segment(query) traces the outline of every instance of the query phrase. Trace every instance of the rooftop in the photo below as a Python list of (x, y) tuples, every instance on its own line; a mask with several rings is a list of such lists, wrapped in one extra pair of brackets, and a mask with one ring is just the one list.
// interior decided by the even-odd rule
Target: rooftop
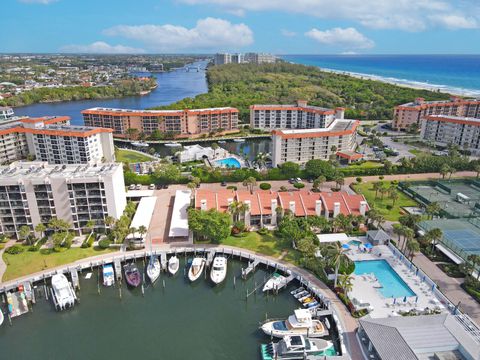
[(10, 180), (18, 180), (35, 179), (44, 181), (48, 178), (71, 178), (69, 179), (82, 178), (99, 177), (113, 174), (118, 168), (122, 168), (122, 163), (107, 163), (99, 165), (80, 165), (76, 164), (62, 165), (55, 165), (40, 161), (24, 162), (18, 161), (6, 166), (0, 166), (0, 181)]
[(352, 132), (356, 129), (360, 122), (356, 120), (339, 119), (335, 119), (329, 127), (325, 128), (299, 129), (274, 130), (272, 134), (277, 135), (284, 137), (318, 137), (340, 135), (347, 133)]

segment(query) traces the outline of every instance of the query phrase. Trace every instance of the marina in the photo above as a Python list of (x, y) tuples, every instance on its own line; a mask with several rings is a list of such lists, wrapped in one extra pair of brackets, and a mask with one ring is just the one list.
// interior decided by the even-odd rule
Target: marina
[[(180, 351), (178, 358), (189, 358), (188, 351), (196, 351), (195, 355), (207, 359), (254, 359), (259, 357), (258, 347), (269, 339), (258, 328), (258, 322), (271, 316), (285, 317), (299, 307), (298, 300), (290, 294), (300, 284), (321, 299), (322, 294), (297, 274), (291, 273), (295, 282), (286, 285), (286, 291), (276, 295), (263, 293), (259, 290), (249, 297), (245, 296), (272, 275), (275, 270), (286, 274), (287, 268), (280, 264), (259, 258), (257, 267), (245, 281), (241, 279), (242, 270), (245, 266), (245, 260), (252, 262), (252, 255), (229, 249), (214, 249), (180, 248), (176, 250), (144, 252), (132, 252), (119, 259), (114, 257), (97, 262), (85, 263), (78, 267), (82, 298), (82, 304), (67, 311), (52, 314), (51, 302), (46, 302), (42, 287), (37, 287), (36, 292), (43, 301), (37, 301), (34, 314), (15, 322), (9, 327), (0, 328), (0, 345), (26, 327), (29, 322), (35, 322), (35, 330), (41, 329), (42, 335), (37, 341), (48, 341), (43, 329), (47, 333), (57, 332), (50, 323), (63, 323), (63, 317), (69, 318), (69, 324), (80, 339), (79, 344), (92, 340), (93, 333), (79, 335), (76, 328), (85, 328), (84, 319), (79, 313), (94, 312), (101, 329), (95, 329), (103, 334), (108, 333), (107, 328), (113, 329), (107, 339), (131, 326), (147, 327), (137, 341), (150, 331), (155, 338), (155, 344), (161, 341), (163, 353), (170, 357)], [(228, 261), (228, 269), (224, 281), (215, 287), (206, 274), (193, 283), (164, 271), (160, 275), (161, 286), (153, 287), (146, 283), (144, 291), (139, 288), (123, 289), (120, 281), (113, 286), (103, 288), (100, 293), (96, 287), (102, 273), (91, 270), (106, 263), (115, 264), (135, 264), (141, 273), (145, 272), (151, 255), (169, 258), (178, 258), (180, 268), (195, 257), (204, 260), (205, 271), (210, 271), (206, 259), (211, 258), (209, 265), (213, 268), (216, 258), (223, 254)], [(178, 349), (179, 340), (175, 335), (182, 332), (184, 322), (175, 324), (174, 317), (181, 319), (195, 318), (195, 322), (189, 322), (190, 330), (199, 333), (198, 339), (194, 339), (195, 346)], [(121, 344), (113, 349), (102, 342), (98, 354), (133, 356), (133, 352)], [(339, 326), (339, 335), (329, 340), (336, 342), (338, 351), (345, 351)], [(13, 349), (9, 347), (8, 355), (20, 357), (31, 349)], [(144, 358), (150, 358), (147, 351), (152, 348), (148, 345), (143, 347), (141, 352)], [(113, 314), (121, 307), (122, 318)], [(47, 275), (38, 277), (36, 282), (42, 283)], [(81, 271), (93, 276), (87, 281)], [(234, 322), (235, 326), (222, 320), (227, 318)], [(70, 274), (71, 268), (66, 267), (63, 272)], [(321, 310), (327, 309), (329, 305), (327, 300)], [(207, 346), (200, 346), (200, 341), (207, 341)], [(214, 343), (207, 336), (218, 338)], [(333, 314), (330, 310), (329, 315), (333, 321)], [(209, 327), (203, 326), (208, 321)], [(78, 346), (74, 344), (71, 351)], [(191, 303), (192, 296), (196, 301)], [(219, 316), (218, 320), (211, 319)]]

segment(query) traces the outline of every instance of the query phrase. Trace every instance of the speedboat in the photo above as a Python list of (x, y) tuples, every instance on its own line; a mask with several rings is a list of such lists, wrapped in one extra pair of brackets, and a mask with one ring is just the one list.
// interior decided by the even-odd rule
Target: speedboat
[(223, 140), (221, 140), (217, 142), (220, 144), (224, 144), (227, 142)]
[(286, 336), (301, 335), (311, 337), (323, 337), (328, 335), (328, 331), (321, 320), (315, 319), (312, 318), (312, 314), (309, 309), (296, 309), (293, 315), (289, 316), (287, 320), (280, 320), (268, 321), (262, 324), (261, 328), (264, 333), (268, 335), (280, 338)]
[(305, 359), (311, 356), (318, 356), (327, 355), (327, 349), (332, 347), (333, 343), (329, 341), (321, 339), (312, 339), (300, 335), (286, 336), (283, 339), (276, 343), (272, 342), (268, 344), (261, 344), (261, 355), (263, 360), (284, 359)]
[(263, 292), (266, 292), (272, 290), (277, 290), (284, 286), (287, 282), (287, 278), (280, 274), (276, 273), (274, 273), (270, 279), (266, 282), (263, 288)]
[(161, 268), (160, 266), (160, 262), (158, 258), (152, 255), (149, 262), (147, 266), (146, 272), (152, 284), (157, 280), (160, 275)]
[(246, 141), (245, 140), (244, 138), (235, 138), (233, 141), (238, 143), (242, 143)]
[(115, 281), (114, 270), (112, 264), (107, 264), (103, 265), (103, 285), (109, 287), (114, 285)]
[(176, 142), (171, 142), (163, 144), (167, 147), (180, 147), (181, 145), (180, 143)]
[(214, 259), (212, 268), (210, 273), (210, 277), (213, 283), (216, 284), (223, 282), (226, 276), (227, 270), (227, 261), (226, 257), (222, 256), (218, 256)]
[(76, 299), (76, 295), (71, 284), (68, 280), (65, 275), (60, 273), (53, 275), (51, 279), (52, 287), (51, 291), (52, 295), (52, 298), (57, 309), (62, 310), (68, 307), (73, 307)]
[(194, 258), (192, 262), (188, 272), (188, 276), (189, 280), (193, 282), (194, 281), (198, 279), (201, 275), (205, 264), (205, 260), (203, 258), (197, 257), (198, 258)]
[(137, 287), (141, 284), (142, 280), (142, 276), (139, 270), (136, 265), (133, 262), (132, 264), (128, 264), (124, 265), (124, 271), (127, 284), (133, 287)]
[(149, 147), (149, 144), (144, 142), (136, 141), (132, 142), (131, 141), (131, 145), (137, 147)]
[(178, 272), (179, 268), (179, 260), (177, 256), (175, 255), (168, 260), (168, 270), (171, 275), (175, 275)]

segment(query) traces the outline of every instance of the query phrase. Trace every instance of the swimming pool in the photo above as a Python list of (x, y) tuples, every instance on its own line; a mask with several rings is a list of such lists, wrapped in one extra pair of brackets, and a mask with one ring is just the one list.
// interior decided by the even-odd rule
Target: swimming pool
[(215, 164), (218, 166), (234, 168), (241, 168), (241, 166), (240, 162), (236, 159), (232, 157), (228, 157), (220, 160), (215, 161)]
[(374, 273), (378, 281), (383, 287), (378, 289), (383, 296), (387, 298), (395, 298), (417, 296), (404, 281), (385, 260), (370, 260), (368, 261), (355, 261), (355, 269), (354, 274), (357, 275), (369, 274)]
[(352, 240), (348, 242), (349, 245), (354, 246), (359, 246), (363, 243), (360, 241), (356, 240)]

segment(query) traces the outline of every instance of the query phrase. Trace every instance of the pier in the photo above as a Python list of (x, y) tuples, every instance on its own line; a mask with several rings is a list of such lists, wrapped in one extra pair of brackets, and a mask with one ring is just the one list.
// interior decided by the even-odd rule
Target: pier
[(77, 269), (71, 269), (70, 271), (70, 275), (72, 280), (72, 284), (74, 289), (78, 289), (80, 288), (78, 272)]
[(121, 281), (122, 279), (122, 270), (121, 259), (117, 258), (113, 260), (115, 272), (115, 276), (117, 281)]
[(168, 264), (167, 255), (165, 252), (161, 252), (163, 253), (160, 253), (160, 259), (161, 269), (164, 271), (168, 270), (167, 269)]

